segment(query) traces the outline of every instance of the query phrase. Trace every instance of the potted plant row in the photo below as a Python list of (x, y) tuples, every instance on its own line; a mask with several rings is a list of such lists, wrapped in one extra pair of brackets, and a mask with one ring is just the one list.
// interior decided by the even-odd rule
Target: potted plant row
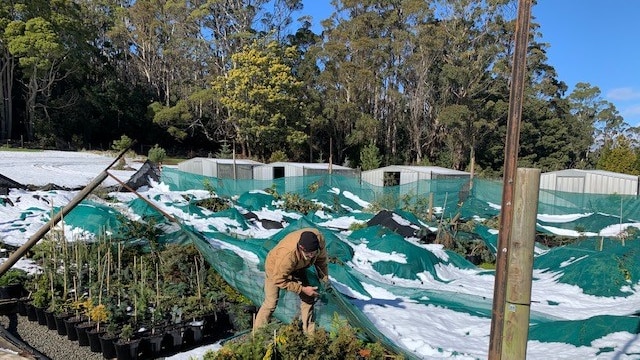
[[(83, 346), (89, 346), (93, 352), (109, 352), (130, 344), (129, 357), (118, 354), (118, 358), (136, 358), (138, 354), (151, 359), (162, 351), (175, 350), (184, 345), (193, 345), (203, 340), (206, 330), (216, 328), (210, 324), (234, 302), (250, 302), (226, 284), (210, 267), (194, 245), (159, 244), (156, 227), (151, 221), (144, 224), (130, 225), (118, 236), (105, 234), (94, 241), (80, 241), (68, 242), (54, 232), (33, 248), (34, 258), (43, 270), (26, 281), (29, 295), (24, 301), (25, 307), (31, 306), (36, 313), (33, 319)], [(49, 314), (50, 322), (45, 314), (40, 322), (36, 312), (41, 310)], [(30, 320), (30, 311), (24, 311)]]

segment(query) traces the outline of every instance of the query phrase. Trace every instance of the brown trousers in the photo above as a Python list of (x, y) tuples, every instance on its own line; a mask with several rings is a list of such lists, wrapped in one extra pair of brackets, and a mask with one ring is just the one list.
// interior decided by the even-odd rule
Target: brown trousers
[[(276, 309), (279, 298), (279, 293), (281, 289), (276, 286), (268, 277), (265, 278), (264, 291), (265, 295), (264, 300), (257, 314), (253, 328), (254, 331), (268, 323), (272, 314)], [(301, 301), (300, 306), (301, 313), (302, 329), (305, 334), (311, 334), (315, 331), (314, 308), (315, 298), (301, 293), (299, 296)], [(303, 286), (308, 286), (305, 276), (300, 276), (300, 281)]]

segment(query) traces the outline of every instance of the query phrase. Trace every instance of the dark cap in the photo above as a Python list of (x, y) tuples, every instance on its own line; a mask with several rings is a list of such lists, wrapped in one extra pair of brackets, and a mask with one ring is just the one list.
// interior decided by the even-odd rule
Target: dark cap
[(310, 231), (304, 231), (301, 235), (298, 244), (305, 252), (312, 252), (318, 250), (320, 246), (318, 238), (316, 234)]

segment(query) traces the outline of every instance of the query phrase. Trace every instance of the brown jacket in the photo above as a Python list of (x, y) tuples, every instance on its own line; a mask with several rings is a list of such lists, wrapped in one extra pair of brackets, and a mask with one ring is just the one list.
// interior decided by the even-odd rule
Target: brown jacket
[[(301, 294), (302, 285), (291, 276), (296, 272), (314, 265), (319, 279), (323, 282), (328, 280), (327, 256), (325, 239), (317, 229), (311, 228), (304, 228), (293, 232), (284, 237), (268, 254), (266, 258), (265, 267), (266, 277), (268, 281), (272, 281), (277, 287)], [(315, 258), (305, 260), (298, 250), (297, 244), (303, 231), (310, 231), (316, 234), (318, 238), (320, 246), (318, 254)]]

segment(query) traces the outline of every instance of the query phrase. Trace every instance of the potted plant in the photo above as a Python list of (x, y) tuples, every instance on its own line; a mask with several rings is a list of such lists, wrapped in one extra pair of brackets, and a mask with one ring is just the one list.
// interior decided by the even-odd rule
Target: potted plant
[(18, 299), (23, 297), (25, 290), (23, 285), (29, 277), (26, 271), (19, 269), (13, 269), (13, 268), (6, 271), (5, 274), (0, 277), (0, 299)]
[(83, 321), (75, 325), (75, 328), (77, 335), (78, 344), (81, 346), (89, 346), (89, 341), (88, 337), (87, 332), (88, 331), (96, 326), (96, 323), (91, 319), (90, 315), (94, 308), (93, 299), (89, 298), (82, 304), (86, 321)]
[(107, 321), (109, 317), (108, 311), (105, 305), (100, 304), (91, 308), (89, 314), (90, 320), (96, 324), (96, 326), (86, 331), (91, 351), (96, 352), (100, 352), (102, 351), (100, 339), (100, 336), (106, 332), (103, 326), (101, 329), (101, 324)]
[(99, 336), (100, 343), (102, 354), (105, 359), (111, 359), (116, 357), (117, 355), (114, 342), (120, 337), (118, 331), (119, 327), (117, 323), (113, 322), (106, 325), (106, 332)]
[(44, 276), (40, 276), (37, 282), (37, 289), (33, 292), (32, 297), (32, 304), (35, 309), (37, 322), (41, 325), (46, 325), (46, 321), (45, 310), (48, 307), (51, 300), (51, 295), (48, 288), (46, 282), (43, 282)]
[(72, 304), (75, 313), (76, 314), (63, 320), (64, 322), (67, 334), (67, 338), (72, 341), (78, 340), (78, 336), (75, 327), (77, 324), (85, 321), (85, 317), (82, 314), (81, 309), (82, 311), (83, 301), (75, 300)]
[(140, 340), (133, 338), (133, 328), (131, 324), (127, 324), (122, 327), (119, 339), (114, 343), (118, 360), (134, 360), (138, 358), (138, 351)]

